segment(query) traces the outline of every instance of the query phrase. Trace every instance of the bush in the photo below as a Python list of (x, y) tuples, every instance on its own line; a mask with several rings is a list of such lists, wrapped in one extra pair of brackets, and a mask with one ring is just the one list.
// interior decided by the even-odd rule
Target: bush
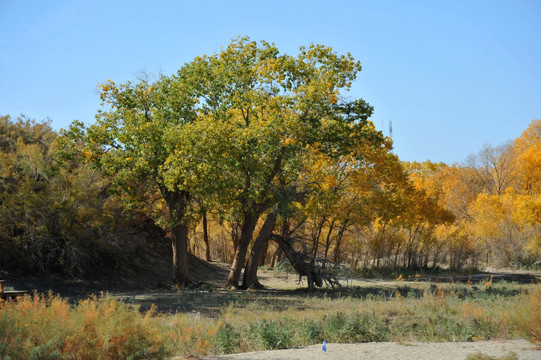
[(180, 355), (188, 357), (192, 357), (200, 355), (206, 355), (212, 352), (215, 339), (219, 332), (219, 324), (215, 321), (209, 320), (196, 313), (191, 314), (177, 314), (171, 317), (171, 325), (170, 329), (171, 345), (173, 347), (175, 355)]
[(31, 297), (26, 297), (16, 302), (7, 302), (0, 304), (0, 345), (0, 359), (45, 359), (50, 358), (65, 359), (143, 359), (162, 358), (170, 354), (165, 333), (159, 323), (160, 319), (152, 308), (142, 316), (138, 310), (109, 297), (86, 299), (72, 307), (66, 300), (50, 295), (46, 297), (35, 295)]
[(348, 315), (339, 312), (330, 316), (324, 318), (322, 326), (323, 330), (323, 335), (326, 340), (330, 342), (341, 342), (348, 343), (382, 341), (386, 341), (388, 337), (388, 331), (375, 317), (365, 313), (356, 313)]
[(234, 353), (240, 344), (240, 335), (238, 331), (236, 331), (234, 327), (228, 323), (224, 323), (219, 329), (214, 339), (214, 348), (217, 353), (228, 354)]
[(313, 320), (305, 319), (299, 327), (299, 335), (300, 341), (304, 344), (309, 344), (320, 343), (324, 339), (322, 330), (321, 326), (317, 321)]
[(284, 349), (290, 346), (292, 339), (292, 332), (286, 324), (281, 321), (268, 321), (265, 320), (250, 324), (249, 331), (256, 336), (257, 339), (261, 342), (265, 349), (271, 350), (276, 349)]

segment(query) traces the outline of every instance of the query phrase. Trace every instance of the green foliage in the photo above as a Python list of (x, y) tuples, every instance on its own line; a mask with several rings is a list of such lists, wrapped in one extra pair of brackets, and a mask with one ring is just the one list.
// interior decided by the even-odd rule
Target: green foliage
[(47, 123), (39, 123), (23, 118), (14, 122), (8, 117), (2, 117), (0, 127), (0, 141), (3, 145), (0, 149), (0, 269), (44, 274), (52, 272), (71, 276), (96, 275), (108, 273), (127, 263), (144, 241), (144, 237), (135, 228), (136, 224), (119, 204), (118, 198), (108, 196), (107, 190), (111, 183), (96, 170), (87, 165), (61, 157), (57, 151), (57, 137)]
[[(311, 152), (323, 153), (335, 158), (349, 153), (360, 143), (367, 143), (376, 147), (382, 144), (384, 137), (367, 121), (373, 110), (363, 99), (349, 100), (344, 95), (361, 69), (360, 64), (350, 54), (338, 55), (329, 47), (314, 45), (301, 49), (297, 56), (281, 54), (274, 44), (250, 41), (247, 36), (233, 40), (224, 50), (209, 56), (201, 56), (186, 64), (174, 76), (162, 76), (154, 82), (145, 79), (135, 83), (118, 84), (110, 80), (99, 86), (103, 108), (96, 114), (96, 123), (86, 128), (76, 121), (63, 135), (63, 151), (68, 155), (79, 152), (78, 156), (91, 161), (111, 178), (112, 188), (128, 195), (128, 200), (135, 201), (161, 194), (167, 204), (173, 240), (180, 262), (187, 260), (187, 243), (185, 227), (198, 212), (197, 205), (223, 209), (240, 223), (254, 224), (262, 213), (277, 203), (284, 192), (295, 188), (305, 162)], [(255, 226), (245, 226), (242, 231), (237, 264), (244, 264), (244, 255)], [(182, 271), (187, 280), (187, 265)], [(140, 182), (148, 185), (141, 190)], [(236, 271), (242, 265), (233, 265)]]
[(50, 121), (38, 122), (23, 115), (15, 120), (14, 122), (9, 115), (0, 115), (0, 151), (7, 154), (8, 153), (14, 153), (21, 144), (28, 145), (37, 145), (42, 151), (46, 152), (56, 135), (52, 130), (50, 126)]
[(227, 354), (234, 353), (238, 348), (240, 344), (240, 334), (232, 325), (228, 323), (224, 323), (219, 329), (214, 339), (214, 348), (217, 353), (223, 354)]
[(269, 321), (263, 320), (262, 321), (250, 324), (249, 327), (249, 334), (256, 337), (257, 341), (259, 341), (265, 349), (271, 350), (276, 349), (284, 349), (290, 346), (292, 342), (292, 338), (293, 334), (290, 328), (291, 322), (283, 322), (279, 320), (275, 321), (273, 320)]
[(323, 330), (318, 321), (311, 319), (304, 319), (298, 328), (298, 336), (301, 342), (307, 344), (316, 344), (321, 342), (325, 339), (323, 335)]
[(322, 333), (324, 338), (329, 342), (344, 342), (348, 343), (386, 341), (388, 338), (388, 331), (375, 316), (365, 313), (346, 314), (338, 312), (325, 317), (322, 322)]

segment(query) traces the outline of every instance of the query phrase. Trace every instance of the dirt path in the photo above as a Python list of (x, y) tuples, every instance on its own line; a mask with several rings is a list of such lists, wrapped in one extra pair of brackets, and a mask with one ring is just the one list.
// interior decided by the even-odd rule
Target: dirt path
[(469, 342), (439, 343), (409, 343), (405, 344), (391, 343), (334, 344), (327, 344), (327, 351), (323, 353), (321, 345), (317, 345), (299, 348), (271, 351), (266, 351), (207, 357), (203, 359), (272, 359), (291, 360), (295, 359), (304, 360), (337, 359), (343, 360), (354, 359), (387, 360), (391, 359), (412, 360), (428, 360), (439, 359), (462, 360), (466, 359), (468, 355), (479, 353), (499, 358), (508, 355), (512, 352), (516, 354), (519, 360), (541, 360), (541, 350), (536, 350), (532, 344), (524, 340), (513, 340), (511, 341), (491, 341)]

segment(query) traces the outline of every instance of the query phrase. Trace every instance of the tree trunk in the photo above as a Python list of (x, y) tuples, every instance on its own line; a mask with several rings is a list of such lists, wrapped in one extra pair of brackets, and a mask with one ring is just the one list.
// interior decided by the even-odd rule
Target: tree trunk
[(203, 213), (203, 239), (205, 243), (206, 249), (206, 261), (211, 261), (210, 249), (210, 245), (208, 231), (208, 224), (207, 213), (206, 209)]
[(335, 263), (339, 263), (340, 259), (340, 249), (343, 237), (345, 232), (349, 226), (349, 221), (350, 220), (346, 219), (343, 224), (339, 231), (337, 238), (337, 239), (334, 250), (333, 260)]
[(188, 226), (184, 220), (189, 199), (189, 193), (185, 191), (168, 191), (165, 187), (161, 187), (160, 190), (168, 206), (170, 215), (174, 223), (172, 227), (172, 246), (173, 254), (174, 276), (175, 283), (181, 288), (183, 288), (189, 284), (188, 241)]
[(337, 238), (337, 241), (335, 245), (333, 256), (333, 262), (338, 263), (339, 263), (340, 259), (340, 251), (341, 243), (343, 236), (342, 237), (340, 233)]
[(268, 247), (269, 243), (268, 240), (265, 244), (264, 250), (262, 255), (260, 259), (259, 266), (261, 266), (265, 265), (268, 252)]
[(333, 219), (330, 224), (329, 227), (326, 239), (325, 238), (325, 242), (324, 259), (323, 268), (325, 268), (327, 259), (328, 258), (328, 254), (330, 247), (332, 241), (331, 236), (333, 229), (334, 229), (335, 219)]
[(173, 259), (175, 283), (181, 288), (183, 288), (189, 285), (188, 248), (188, 226), (181, 222), (173, 226), (172, 231), (172, 239)]
[(236, 254), (238, 247), (238, 246), (240, 242), (241, 230), (241, 226), (235, 219), (235, 222), (231, 223), (231, 238), (233, 245), (233, 249)]
[(239, 242), (234, 257), (232, 266), (227, 280), (225, 284), (225, 288), (238, 288), (238, 284), (241, 272), (244, 266), (247, 250), (252, 238), (259, 216), (259, 215), (252, 212), (245, 212), (243, 216), (244, 217)]
[(197, 225), (195, 224), (192, 231), (192, 235), (190, 238), (190, 233), (188, 233), (188, 250), (190, 255), (198, 256), (196, 255), (197, 253)]
[(267, 216), (266, 220), (257, 237), (252, 247), (250, 255), (244, 273), (242, 288), (246, 289), (252, 287), (258, 288), (262, 287), (257, 278), (257, 271), (261, 258), (265, 251), (270, 236), (276, 222), (276, 215), (274, 212), (270, 212)]
[(277, 247), (272, 257), (271, 258), (270, 268), (273, 268), (277, 265), (275, 264), (281, 260), (282, 253), (282, 250), (280, 246), (277, 246)]
[(313, 261), (309, 262), (307, 257), (301, 253), (297, 253), (294, 249), (290, 241), (276, 234), (272, 233), (271, 238), (281, 247), (284, 252), (290, 263), (300, 276), (307, 276), (308, 286), (309, 291), (314, 291), (314, 284), (321, 288), (323, 284), (323, 280), (321, 272), (316, 269), (314, 265)]
[(326, 221), (326, 217), (323, 217), (320, 221), (315, 230), (313, 230), (312, 239), (312, 250), (311, 250), (314, 260), (317, 256), (319, 243), (319, 239), (322, 231), (322, 229)]

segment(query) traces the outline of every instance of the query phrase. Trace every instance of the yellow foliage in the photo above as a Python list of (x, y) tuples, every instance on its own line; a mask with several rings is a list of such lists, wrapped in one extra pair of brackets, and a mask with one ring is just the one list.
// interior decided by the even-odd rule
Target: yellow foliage
[(490, 195), (486, 193), (481, 193), (477, 198), (470, 206), (469, 211), (474, 220), (475, 224), (474, 230), (476, 231), (476, 235), (484, 238), (491, 237), (498, 237), (500, 229), (497, 224), (504, 220), (505, 209), (498, 196), (496, 195)]
[(530, 194), (537, 194), (541, 193), (541, 120), (533, 120), (529, 127), (523, 133), (520, 137), (515, 140), (514, 145), (516, 156), (516, 168), (517, 166), (516, 176), (521, 190)]
[(282, 145), (284, 146), (288, 146), (294, 144), (295, 144), (296, 141), (293, 139), (288, 137), (288, 138), (282, 140)]

